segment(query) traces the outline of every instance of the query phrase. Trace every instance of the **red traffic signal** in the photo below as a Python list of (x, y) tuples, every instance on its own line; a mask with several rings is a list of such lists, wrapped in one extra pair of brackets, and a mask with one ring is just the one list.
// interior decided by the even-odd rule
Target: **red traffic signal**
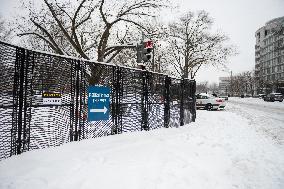
[(149, 40), (150, 41), (145, 41), (144, 44), (144, 48), (151, 48), (152, 50), (153, 46), (153, 41)]

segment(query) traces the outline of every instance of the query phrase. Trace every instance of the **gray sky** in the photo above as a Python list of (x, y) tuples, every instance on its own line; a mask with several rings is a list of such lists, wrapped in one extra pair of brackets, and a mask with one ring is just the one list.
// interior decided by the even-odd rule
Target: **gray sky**
[[(223, 72), (211, 67), (203, 67), (198, 74), (197, 81), (203, 81), (207, 80), (210, 82), (218, 82), (218, 77), (223, 76), (229, 76), (229, 71), (231, 71), (235, 74), (243, 71), (252, 70), (255, 64), (254, 57), (254, 51), (255, 39), (254, 35), (256, 30), (264, 25), (268, 21), (274, 18), (284, 16), (284, 0), (175, 0), (180, 7), (180, 13), (184, 12), (188, 10), (194, 11), (199, 10), (204, 10), (208, 11), (215, 22), (215, 30), (219, 29), (229, 36), (231, 40), (231, 42), (238, 46), (240, 54), (235, 57), (231, 58), (228, 64), (229, 69), (228, 72)], [(0, 14), (5, 17), (8, 18), (12, 16), (17, 12), (22, 10), (14, 8), (19, 6), (19, 0), (0, 0)]]
[[(180, 4), (180, 8), (182, 12), (189, 10), (207, 10), (214, 19), (216, 28), (221, 30), (230, 37), (231, 41), (239, 47), (239, 54), (228, 62), (228, 67), (233, 74), (248, 70), (252, 70), (254, 68), (255, 62), (254, 50), (255, 40), (254, 34), (257, 29), (265, 25), (266, 22), (274, 18), (284, 16), (284, 0), (177, 0)], [(229, 76), (229, 73), (219, 71), (213, 68), (203, 68), (196, 81), (208, 80), (211, 81), (218, 81), (218, 76)]]

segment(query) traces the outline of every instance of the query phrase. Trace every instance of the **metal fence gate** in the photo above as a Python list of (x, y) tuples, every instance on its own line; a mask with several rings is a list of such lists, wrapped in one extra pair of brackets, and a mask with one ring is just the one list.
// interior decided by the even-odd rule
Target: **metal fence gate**
[[(194, 80), (172, 78), (166, 75), (154, 73), (148, 71), (98, 63), (33, 51), (0, 42), (0, 160), (26, 151), (60, 145), (67, 142), (116, 134), (133, 131), (150, 130), (162, 127), (178, 127), (195, 120), (196, 115), (195, 100), (195, 91), (196, 85)], [(108, 120), (88, 122), (88, 89), (90, 85), (110, 86), (110, 115)], [(62, 101), (61, 105), (47, 105), (43, 103), (42, 94), (46, 92), (60, 92)], [(89, 76), (94, 70), (97, 75), (96, 79), (91, 81)]]

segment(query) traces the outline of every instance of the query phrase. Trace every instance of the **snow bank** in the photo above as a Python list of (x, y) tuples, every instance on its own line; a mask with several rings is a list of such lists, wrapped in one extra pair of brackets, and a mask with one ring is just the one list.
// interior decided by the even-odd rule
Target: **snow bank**
[(89, 189), (99, 188), (104, 189), (143, 189), (147, 188), (168, 189), (176, 188), (181, 189), (204, 189), (208, 188), (225, 189), (237, 188), (242, 189), (284, 189), (284, 151), (283, 146), (257, 132), (248, 120), (235, 113), (230, 113), (230, 105), (227, 111), (198, 111), (198, 118), (195, 123), (179, 128), (159, 129), (148, 132), (124, 133), (125, 134), (70, 143), (58, 147), (32, 151), (0, 161), (0, 189), (7, 189)]

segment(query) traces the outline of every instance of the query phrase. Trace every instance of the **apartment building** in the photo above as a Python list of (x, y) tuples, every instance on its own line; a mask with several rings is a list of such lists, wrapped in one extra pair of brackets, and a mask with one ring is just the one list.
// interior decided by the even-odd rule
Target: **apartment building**
[(284, 92), (284, 17), (279, 17), (281, 18), (276, 18), (268, 22), (262, 27), (256, 31), (255, 35), (256, 39), (255, 52), (255, 73), (257, 81), (257, 92), (259, 93), (280, 92)]

